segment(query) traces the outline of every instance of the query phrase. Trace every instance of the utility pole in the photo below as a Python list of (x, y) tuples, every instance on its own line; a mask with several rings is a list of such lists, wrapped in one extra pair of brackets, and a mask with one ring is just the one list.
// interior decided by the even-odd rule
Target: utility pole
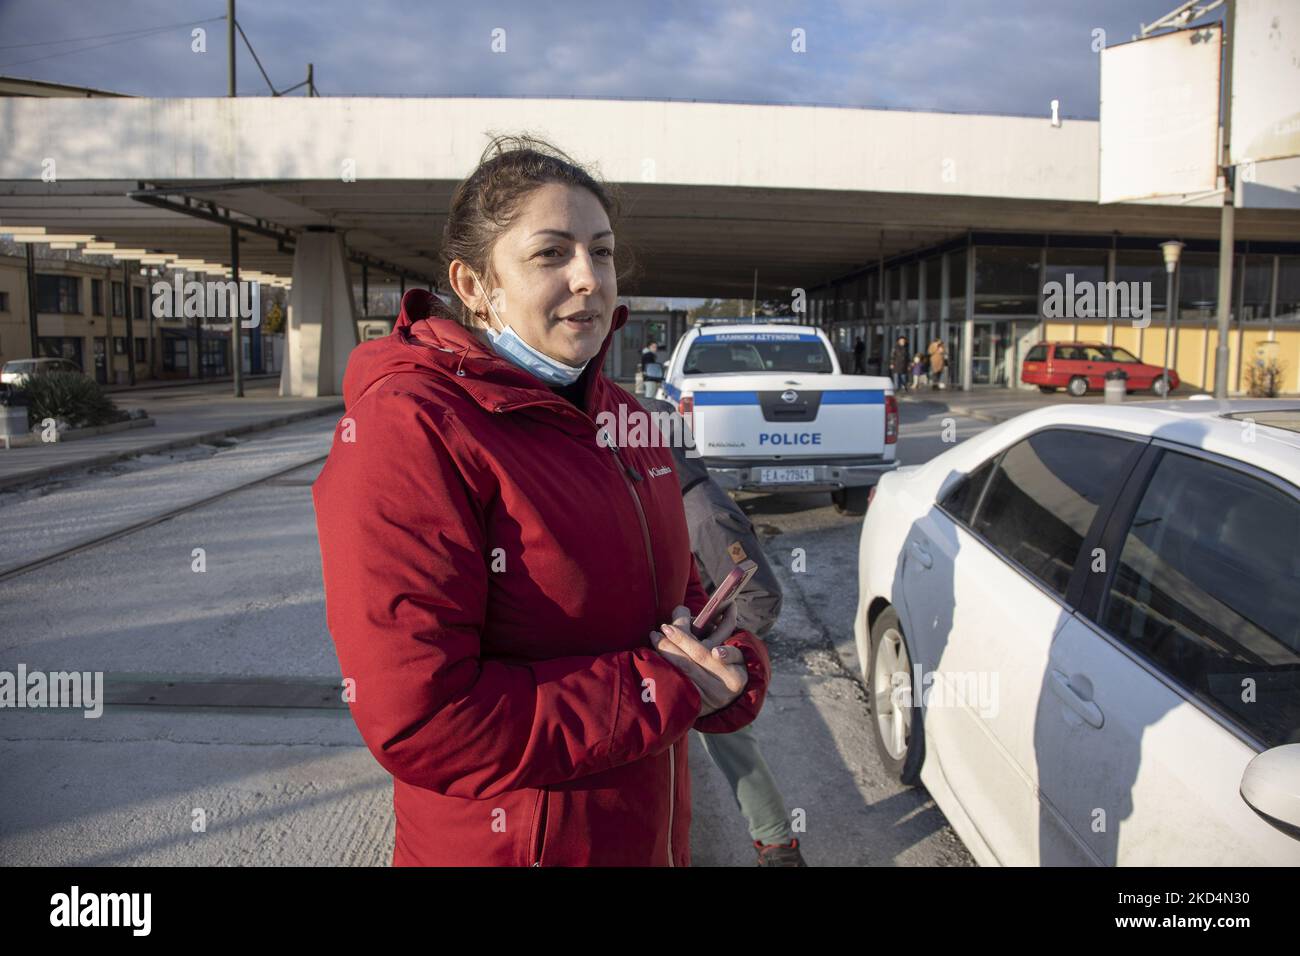
[(1229, 355), (1228, 340), (1232, 295), (1232, 282), (1235, 208), (1234, 203), (1234, 169), (1230, 164), (1230, 143), (1232, 100), (1232, 74), (1235, 25), (1235, 0), (1227, 0), (1224, 22), (1224, 70), (1225, 84), (1221, 165), (1225, 186), (1221, 219), (1218, 278), (1218, 333), (1215, 360), (1214, 396), (1224, 400), (1228, 393), (1228, 375)]
[[(231, 256), (231, 276), (235, 286), (235, 294), (227, 306), (231, 324), (232, 371), (235, 397), (243, 397), (241, 318), (240, 304), (242, 300), (239, 290), (239, 240), (238, 227), (231, 225), (230, 230)], [(236, 39), (235, 0), (227, 0), (228, 76), (228, 97), (236, 98)]]

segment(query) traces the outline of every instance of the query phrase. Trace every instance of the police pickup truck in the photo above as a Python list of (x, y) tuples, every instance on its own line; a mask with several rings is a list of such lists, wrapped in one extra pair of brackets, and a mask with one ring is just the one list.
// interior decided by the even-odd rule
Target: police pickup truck
[(688, 331), (673, 350), (657, 397), (672, 402), (691, 428), (696, 451), (717, 483), (727, 489), (788, 492), (830, 492), (838, 512), (858, 515), (866, 510), (869, 491), (883, 473), (897, 468), (898, 405), (889, 378), (843, 374), (828, 337), (819, 329), (776, 321), (743, 323), (735, 319), (720, 323), (704, 320)]

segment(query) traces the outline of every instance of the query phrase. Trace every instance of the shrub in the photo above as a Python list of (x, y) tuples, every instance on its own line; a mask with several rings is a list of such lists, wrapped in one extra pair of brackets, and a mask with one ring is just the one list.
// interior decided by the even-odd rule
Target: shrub
[(1255, 360), (1246, 367), (1245, 382), (1248, 395), (1252, 397), (1274, 398), (1278, 396), (1286, 365), (1274, 357), (1267, 360)]
[(128, 417), (101, 389), (96, 381), (80, 373), (56, 371), (33, 376), (27, 379), (23, 387), (29, 398), (29, 419), (34, 425), (48, 418), (65, 420), (71, 427), (84, 427), (101, 425), (122, 420)]

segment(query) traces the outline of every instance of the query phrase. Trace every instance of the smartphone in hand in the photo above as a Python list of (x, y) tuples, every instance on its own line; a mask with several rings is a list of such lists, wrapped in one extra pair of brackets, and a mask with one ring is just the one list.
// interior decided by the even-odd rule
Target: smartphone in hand
[(734, 602), (735, 598), (757, 571), (757, 564), (751, 560), (746, 560), (737, 564), (713, 593), (709, 600), (691, 623), (692, 634), (698, 640), (702, 640), (710, 634), (729, 606)]

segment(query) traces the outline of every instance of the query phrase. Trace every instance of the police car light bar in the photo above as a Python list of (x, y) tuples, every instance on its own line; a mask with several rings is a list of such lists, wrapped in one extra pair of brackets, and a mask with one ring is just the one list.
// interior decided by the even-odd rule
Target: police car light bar
[(746, 324), (803, 324), (797, 316), (757, 316), (755, 317), (700, 317), (695, 319), (693, 323), (694, 327), (723, 324), (729, 325)]

